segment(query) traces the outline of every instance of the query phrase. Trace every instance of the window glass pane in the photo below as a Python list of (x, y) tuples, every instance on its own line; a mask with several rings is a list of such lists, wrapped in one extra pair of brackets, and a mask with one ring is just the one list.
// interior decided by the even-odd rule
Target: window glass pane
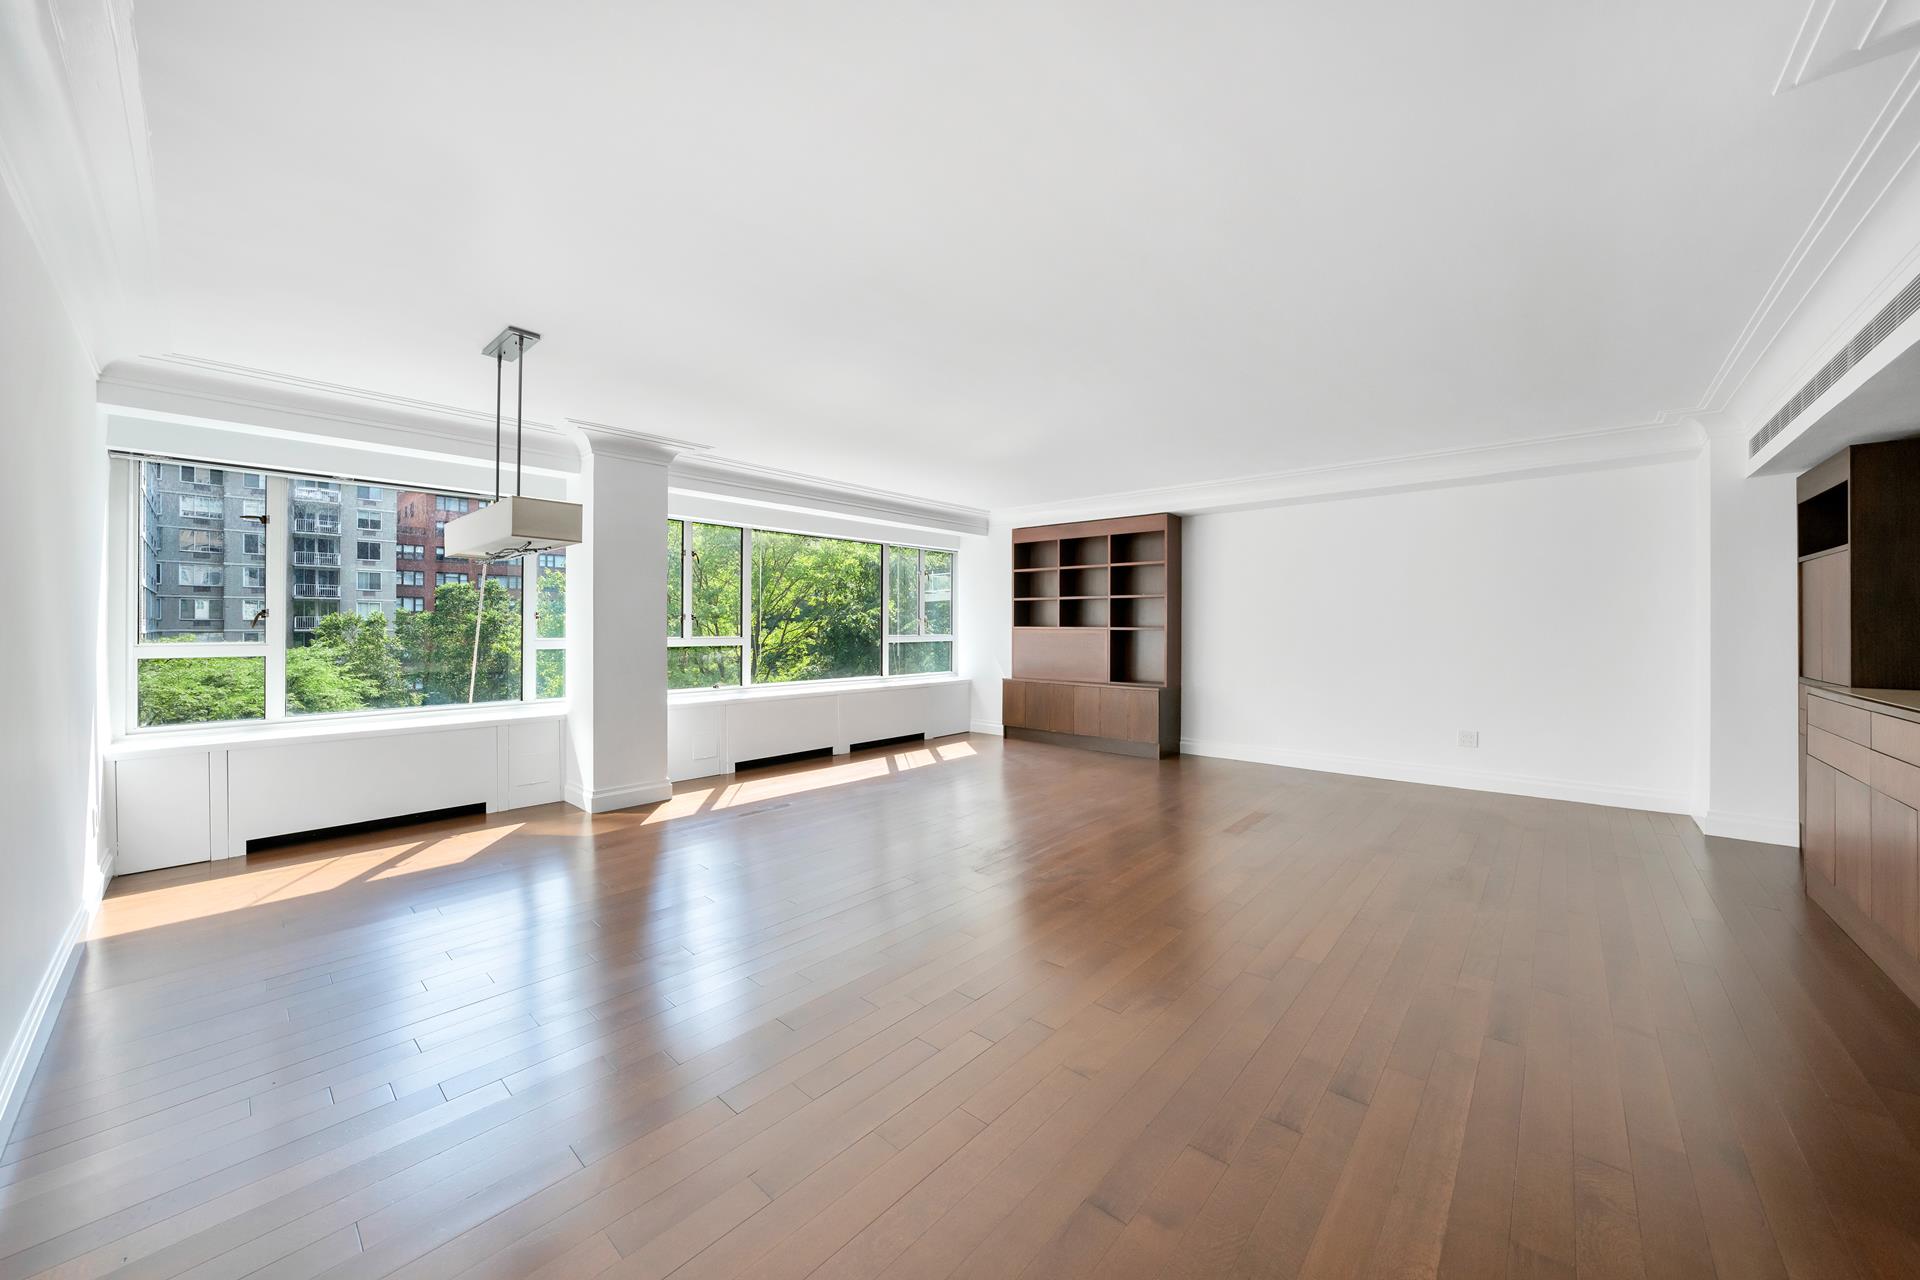
[(542, 638), (564, 637), (566, 633), (566, 554), (564, 550), (539, 553), (538, 559), (535, 634)]
[[(468, 498), (380, 486), (347, 486), (346, 496), (357, 515), (342, 528), (342, 485), (324, 479), (295, 477), (290, 484), (290, 540), (287, 697), (289, 715), (519, 699), (521, 692), (521, 566), (517, 561), (487, 566), (482, 605), (480, 563), (445, 558), (438, 525), (447, 511), (465, 509)], [(399, 545), (434, 548), (438, 573), (393, 572)], [(342, 537), (351, 538), (349, 572), (341, 570)]]
[(919, 635), (919, 552), (914, 548), (891, 547), (889, 551), (889, 633), (897, 635)]
[(535, 653), (536, 673), (536, 698), (541, 699), (555, 699), (565, 696), (566, 674), (566, 651), (562, 649), (539, 649)]
[(135, 624), (139, 643), (263, 642), (264, 632), (244, 605), (243, 594), (256, 593), (264, 586), (264, 541), (259, 523), (243, 519), (245, 484), (241, 473), (146, 461), (140, 468), (141, 509), (140, 514), (141, 600)]
[(678, 520), (668, 520), (667, 525), (666, 564), (667, 598), (667, 635), (675, 637), (682, 636), (683, 614), (683, 523)]
[(896, 675), (934, 673), (946, 673), (952, 671), (952, 643), (948, 641), (910, 641), (890, 644), (889, 663), (890, 673)]
[(741, 652), (739, 646), (684, 646), (668, 648), (668, 688), (679, 689), (740, 685), (742, 678)]
[(265, 712), (265, 657), (215, 657), (141, 660), (138, 664), (137, 683), (138, 722), (142, 727), (262, 719)]
[(881, 674), (881, 549), (879, 544), (755, 530), (754, 537), (753, 589), (754, 677), (758, 684)]
[(742, 635), (742, 529), (735, 527), (695, 523), (691, 525), (692, 548), (691, 577), (693, 625), (693, 635), (734, 637)]
[(924, 635), (952, 635), (952, 570), (953, 552), (927, 550), (923, 554), (923, 576), (922, 585), (925, 622)]

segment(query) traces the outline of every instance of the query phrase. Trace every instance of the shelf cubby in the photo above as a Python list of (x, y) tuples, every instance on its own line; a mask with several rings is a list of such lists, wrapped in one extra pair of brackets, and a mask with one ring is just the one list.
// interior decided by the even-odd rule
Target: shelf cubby
[(1014, 626), (1019, 627), (1042, 627), (1051, 628), (1060, 626), (1060, 602), (1056, 600), (1017, 600), (1014, 605)]
[(1111, 657), (1110, 680), (1116, 683), (1163, 684), (1167, 683), (1167, 652), (1165, 631), (1112, 631), (1110, 653)]
[(1014, 568), (1021, 570), (1058, 567), (1060, 546), (1057, 540), (1014, 543)]
[(1061, 575), (1057, 569), (1016, 572), (1014, 583), (1015, 599), (1034, 599), (1055, 598), (1061, 595)]
[(1059, 594), (1063, 597), (1107, 597), (1110, 593), (1110, 583), (1109, 570), (1105, 568), (1063, 568), (1059, 573)]
[(1059, 603), (1059, 613), (1060, 625), (1064, 627), (1103, 628), (1109, 625), (1109, 600), (1102, 598), (1063, 598)]
[(1108, 545), (1110, 540), (1104, 535), (1061, 538), (1058, 544), (1060, 564), (1063, 568), (1077, 566), (1104, 566), (1109, 563)]
[(1160, 530), (1144, 531), (1112, 534), (1110, 538), (1111, 563), (1118, 564), (1145, 562), (1164, 562), (1166, 558), (1166, 533)]
[(1161, 596), (1146, 597), (1116, 597), (1111, 599), (1110, 610), (1110, 625), (1116, 628), (1134, 628), (1165, 629), (1168, 617), (1165, 597)]
[(1166, 595), (1167, 571), (1165, 564), (1136, 564), (1116, 567), (1110, 570), (1110, 592), (1116, 596), (1127, 596)]

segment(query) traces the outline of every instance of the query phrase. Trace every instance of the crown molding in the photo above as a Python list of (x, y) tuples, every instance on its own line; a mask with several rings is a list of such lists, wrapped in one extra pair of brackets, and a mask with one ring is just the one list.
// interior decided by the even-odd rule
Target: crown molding
[[(1726, 415), (1748, 435), (1795, 392), (1920, 270), (1920, 249), (1915, 249), (1909, 229), (1914, 201), (1913, 160), (1920, 150), (1920, 55), (1911, 56), (1887, 100), (1848, 159), (1738, 335), (1692, 414), (1701, 417)], [(1841, 283), (1842, 277), (1871, 269), (1873, 284)], [(1828, 3), (1817, 0), (1808, 21), (1814, 24)], [(1894, 252), (1875, 240), (1896, 243)]]
[(1775, 86), (1775, 94), (1878, 60), (1920, 47), (1920, 21), (1916, 21), (1911, 3), (1904, 6), (1885, 0), (1812, 0)]
[(988, 529), (989, 513), (985, 510), (801, 474), (710, 455), (677, 458), (672, 465), (670, 485), (681, 492), (728, 498), (777, 508), (829, 512), (898, 526), (984, 536)]
[(155, 284), (155, 228), (151, 155), (133, 31), (132, 0), (0, 0), (0, 182), (16, 204), (66, 309), (70, 323), (97, 372), (118, 356), (165, 346)]
[[(490, 414), (181, 355), (166, 355), (115, 361), (100, 373), (96, 398), (104, 406), (166, 416), (239, 423), (376, 445), (405, 441), (408, 447), (474, 457), (491, 455), (494, 423)], [(560, 427), (531, 420), (524, 423), (527, 462), (549, 470), (570, 473), (579, 469), (579, 455), (571, 436)]]
[(1218, 513), (1549, 476), (1681, 460), (1698, 456), (1708, 441), (1703, 425), (1687, 420), (1529, 441), (1427, 453), (1178, 486), (1160, 487), (993, 511), (994, 521), (1020, 524), (1109, 517), (1135, 511), (1164, 511), (1182, 514)]

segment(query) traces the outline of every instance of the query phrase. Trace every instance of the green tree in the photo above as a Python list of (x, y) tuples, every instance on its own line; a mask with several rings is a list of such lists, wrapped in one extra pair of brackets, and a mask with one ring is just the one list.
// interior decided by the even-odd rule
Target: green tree
[(207, 657), (141, 661), (138, 672), (138, 712), (140, 725), (151, 726), (263, 718), (265, 713), (265, 658), (243, 657)]
[(755, 530), (753, 574), (754, 680), (762, 683), (881, 674), (881, 549), (878, 544)]
[(406, 676), (420, 683), (416, 695), (425, 705), (511, 700), (520, 697), (521, 626), (518, 603), (499, 582), (488, 580), (479, 620), (477, 670), (475, 664), (477, 588), (469, 584), (450, 584), (437, 587), (432, 611), (400, 615), (396, 622), (400, 665)]
[(395, 638), (389, 634), (385, 615), (360, 616), (335, 612), (318, 620), (306, 645), (290, 649), (287, 656), (287, 705), (291, 713), (317, 713), (416, 705), (417, 700), (407, 682)]

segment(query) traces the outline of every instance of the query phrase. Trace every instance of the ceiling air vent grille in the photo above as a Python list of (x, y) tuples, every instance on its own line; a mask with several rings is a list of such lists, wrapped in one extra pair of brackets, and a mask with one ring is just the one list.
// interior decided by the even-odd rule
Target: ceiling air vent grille
[(1920, 310), (1920, 276), (1904, 288), (1837, 354), (1750, 438), (1749, 457), (1761, 451), (1889, 335)]

